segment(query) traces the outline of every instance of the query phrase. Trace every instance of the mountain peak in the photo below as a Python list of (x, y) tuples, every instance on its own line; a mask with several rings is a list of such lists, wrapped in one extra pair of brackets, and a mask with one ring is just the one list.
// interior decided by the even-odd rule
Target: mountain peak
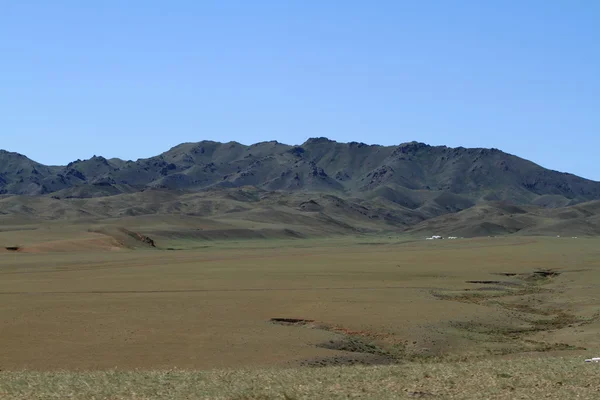
[(303, 145), (316, 145), (328, 143), (337, 143), (336, 141), (329, 139), (325, 137), (311, 137), (313, 138), (309, 138)]
[(291, 146), (272, 141), (258, 143), (248, 146), (235, 142), (202, 141), (195, 143), (183, 143), (155, 157), (135, 161), (110, 160), (96, 155), (88, 160), (77, 160), (64, 167), (48, 167), (38, 164), (19, 154), (0, 150), (0, 194), (34, 194), (72, 191), (81, 186), (103, 186), (103, 192), (76, 189), (87, 196), (106, 195), (108, 186), (112, 187), (110, 193), (130, 192), (153, 187), (199, 191), (212, 188), (252, 186), (264, 190), (332, 192), (362, 197), (369, 196), (371, 192), (383, 193), (391, 201), (398, 201), (411, 207), (419, 201), (425, 191), (446, 193), (464, 198), (466, 203), (482, 201), (487, 199), (504, 200), (520, 204), (567, 204), (600, 199), (600, 183), (543, 168), (531, 162), (495, 149), (432, 146), (418, 141), (412, 141), (393, 146), (370, 145), (360, 142), (341, 143), (324, 137), (312, 137), (300, 146)]

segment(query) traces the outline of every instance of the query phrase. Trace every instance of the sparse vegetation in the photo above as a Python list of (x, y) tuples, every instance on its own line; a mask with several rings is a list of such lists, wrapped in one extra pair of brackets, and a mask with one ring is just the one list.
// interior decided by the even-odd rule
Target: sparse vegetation
[[(425, 241), (359, 237), (345, 238), (204, 243), (202, 249), (177, 251), (137, 250), (39, 253), (0, 258), (0, 289), (4, 304), (0, 318), (21, 322), (6, 325), (0, 345), (0, 368), (147, 368), (203, 368), (270, 365), (286, 366), (309, 365), (385, 364), (421, 360), (471, 360), (495, 354), (512, 354), (524, 352), (579, 351), (597, 346), (589, 337), (598, 327), (594, 308), (597, 240), (557, 241), (552, 238), (485, 239), (437, 242), (435, 248)], [(161, 343), (149, 353), (144, 351), (146, 342)], [(56, 233), (49, 231), (53, 238), (46, 246), (56, 243)], [(375, 246), (356, 245), (370, 242), (383, 244)], [(25, 231), (32, 236), (40, 231)]]
[[(10, 398), (60, 398), (66, 390), (74, 398), (121, 399), (138, 398), (186, 398), (188, 386), (210, 398), (309, 398), (319, 391), (334, 399), (354, 394), (382, 398), (477, 398), (475, 393), (458, 389), (476, 381), (466, 373), (492, 367), (478, 376), (491, 380), (488, 398), (510, 398), (510, 393), (535, 393), (555, 395), (594, 393), (585, 379), (588, 369), (576, 363), (600, 349), (596, 281), (598, 248), (596, 239), (557, 241), (553, 238), (491, 238), (431, 243), (403, 238), (360, 235), (336, 238), (197, 242), (176, 252), (149, 248), (55, 252), (0, 257), (0, 291), (3, 301), (0, 318), (6, 321), (0, 346), (0, 391)], [(575, 382), (554, 392), (534, 386), (548, 381), (525, 371), (550, 359), (562, 365), (551, 379)], [(51, 230), (47, 234), (50, 240), (37, 245), (26, 240), (43, 237), (44, 230), (19, 232), (26, 248), (49, 249), (60, 240), (69, 241), (79, 230)], [(236, 377), (233, 386), (217, 385), (222, 376)], [(103, 236), (99, 232), (88, 232), (74, 243)], [(95, 372), (32, 372), (66, 370), (99, 370)], [(194, 372), (214, 368), (228, 371)], [(521, 359), (524, 353), (535, 359)]]
[[(435, 235), (450, 237), (471, 237), (517, 235), (561, 235), (563, 240), (600, 235), (600, 184), (568, 175), (569, 184), (562, 181), (564, 175), (547, 171), (547, 183), (531, 191), (524, 190), (518, 168), (513, 170), (516, 176), (502, 177), (500, 186), (492, 176), (497, 173), (491, 161), (488, 172), (469, 179), (482, 179), (478, 191), (462, 187), (467, 171), (436, 169), (414, 182), (406, 182), (404, 177), (420, 175), (399, 172), (404, 168), (420, 170), (432, 164), (424, 160), (441, 156), (445, 162), (450, 162), (445, 149), (419, 145), (399, 146), (402, 151), (411, 148), (424, 156), (412, 165), (394, 157), (385, 162), (385, 168), (353, 162), (357, 171), (337, 171), (340, 160), (331, 165), (319, 166), (309, 159), (299, 158), (293, 172), (279, 171), (290, 159), (284, 144), (268, 148), (276, 153), (255, 159), (245, 158), (217, 163), (205, 158), (210, 156), (194, 152), (202, 144), (188, 144), (175, 153), (167, 152), (164, 156), (179, 158), (185, 152), (192, 152), (169, 165), (184, 164), (155, 175), (149, 172), (158, 167), (148, 160), (140, 161), (148, 172), (140, 175), (141, 181), (135, 184), (131, 165), (99, 158), (76, 162), (69, 166), (47, 168), (10, 153), (0, 153), (0, 159), (17, 157), (24, 166), (20, 174), (29, 175), (31, 166), (40, 172), (23, 180), (12, 170), (5, 172), (6, 183), (0, 180), (0, 191), (15, 194), (0, 196), (0, 223), (8, 225), (54, 225), (59, 221), (81, 227), (81, 221), (91, 222), (95, 231), (103, 228), (126, 229), (156, 240), (159, 246), (177, 248), (180, 241), (189, 247), (205, 241), (283, 239), (299, 239), (375, 233), (383, 237), (400, 232), (422, 239)], [(363, 157), (365, 152), (348, 145), (346, 158)], [(96, 172), (105, 175), (116, 174), (114, 178), (101, 178), (102, 184), (87, 182)], [(459, 159), (468, 159), (474, 155), (472, 149), (462, 149), (455, 155)], [(539, 192), (546, 190), (553, 191), (551, 202), (539, 201), (549, 197)], [(72, 181), (51, 178), (56, 175), (80, 177)], [(337, 147), (346, 145), (325, 141), (321, 145)], [(487, 153), (490, 161), (501, 153)], [(449, 190), (446, 185), (454, 179), (456, 183)], [(391, 147), (384, 150), (392, 155), (396, 149)], [(199, 180), (192, 177), (196, 172), (203, 176)], [(212, 147), (223, 149), (221, 144), (211, 143)], [(45, 184), (40, 186), (34, 182), (43, 179)], [(47, 186), (49, 178), (57, 187)], [(143, 232), (140, 228), (152, 227), (151, 231)], [(566, 190), (566, 196), (554, 193)], [(303, 155), (310, 157), (314, 148)], [(328, 156), (320, 159), (327, 165)], [(199, 161), (204, 167), (192, 166)], [(399, 161), (401, 166), (389, 167)], [(184, 183), (177, 179), (185, 175)], [(18, 196), (25, 193), (38, 196)]]
[(413, 399), (417, 398), (478, 400), (483, 399), (497, 400), (528, 399), (594, 399), (600, 397), (600, 387), (597, 382), (599, 364), (584, 364), (580, 358), (536, 358), (469, 362), (409, 363), (395, 366), (303, 368), (285, 369), (247, 369), (197, 372), (180, 370), (154, 371), (62, 372), (47, 373), (35, 372), (0, 372), (0, 392), (4, 400), (47, 399), (99, 400), (240, 399), (254, 400), (325, 399), (367, 398), (372, 399)]

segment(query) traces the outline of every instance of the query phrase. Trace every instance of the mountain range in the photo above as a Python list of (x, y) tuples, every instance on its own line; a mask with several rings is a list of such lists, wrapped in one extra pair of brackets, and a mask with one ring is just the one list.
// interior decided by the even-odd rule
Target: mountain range
[(53, 194), (59, 197), (93, 197), (140, 191), (146, 188), (158, 188), (197, 191), (218, 187), (226, 188), (252, 186), (265, 190), (304, 191), (362, 195), (369, 197), (376, 195), (400, 199), (404, 193), (428, 191), (463, 196), (472, 200), (501, 200), (519, 204), (562, 206), (600, 198), (600, 183), (578, 177), (574, 175), (549, 170), (531, 162), (495, 149), (430, 146), (416, 141), (395, 146), (367, 145), (363, 143), (340, 143), (324, 138), (313, 138), (298, 146), (291, 146), (272, 141), (246, 146), (236, 142), (222, 143), (208, 141), (181, 144), (155, 157), (130, 161), (95, 156), (87, 160), (77, 160), (65, 166), (47, 166), (37, 163), (18, 153), (0, 151), (0, 194), (42, 195)]
[(40, 164), (20, 154), (0, 150), (0, 216), (27, 216), (46, 219), (131, 217), (180, 214), (226, 221), (253, 221), (295, 227), (294, 234), (401, 230), (427, 233), (438, 232), (472, 236), (511, 233), (548, 233), (561, 232), (592, 235), (600, 234), (600, 183), (569, 174), (546, 169), (532, 162), (496, 149), (432, 146), (415, 141), (393, 146), (369, 145), (355, 142), (341, 143), (324, 138), (313, 138), (300, 145), (292, 146), (273, 141), (246, 146), (236, 142), (223, 143), (208, 141), (181, 144), (155, 157), (130, 161), (95, 156), (90, 159), (74, 161), (65, 166), (48, 166)]

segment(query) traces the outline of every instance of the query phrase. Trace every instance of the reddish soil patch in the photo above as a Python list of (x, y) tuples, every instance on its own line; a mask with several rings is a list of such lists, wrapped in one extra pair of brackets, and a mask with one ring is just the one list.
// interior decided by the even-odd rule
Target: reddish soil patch
[(83, 238), (51, 241), (34, 244), (29, 246), (25, 246), (19, 249), (19, 252), (28, 253), (64, 252), (75, 252), (98, 251), (110, 251), (121, 250), (122, 248), (121, 244), (114, 239), (101, 235), (94, 234), (90, 235), (88, 233), (88, 236)]

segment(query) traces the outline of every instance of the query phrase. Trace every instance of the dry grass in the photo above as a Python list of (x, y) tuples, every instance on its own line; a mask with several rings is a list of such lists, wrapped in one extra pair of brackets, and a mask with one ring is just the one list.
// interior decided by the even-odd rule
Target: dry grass
[[(0, 368), (7, 370), (70, 370), (145, 369), (199, 369), (371, 363), (432, 358), (468, 359), (530, 351), (600, 349), (600, 325), (597, 318), (600, 267), (597, 262), (600, 250), (596, 239), (558, 240), (551, 238), (476, 239), (460, 241), (395, 243), (380, 238), (377, 246), (360, 245), (365, 238), (325, 241), (267, 242), (255, 248), (248, 244), (238, 249), (221, 244), (194, 251), (134, 251), (24, 254), (12, 252), (0, 253), (0, 321), (4, 321), (0, 346)], [(541, 268), (563, 271), (561, 275), (542, 282), (497, 274), (529, 274)], [(297, 318), (315, 320), (315, 326), (282, 326), (271, 323), (270, 318)], [(491, 285), (469, 283), (489, 280), (515, 282), (522, 286), (505, 284), (493, 291), (480, 291)], [(433, 293), (455, 293), (455, 297), (437, 298)]]
[(199, 372), (178, 370), (142, 372), (138, 371), (70, 372), (35, 373), (31, 372), (0, 372), (0, 392), (3, 399), (94, 399), (98, 400), (203, 399), (341, 399), (354, 398), (377, 399), (529, 399), (600, 399), (600, 386), (598, 379), (600, 364), (585, 364), (581, 358), (540, 358), (536, 359), (503, 360), (455, 363), (411, 363), (395, 366), (276, 369), (230, 370)]
[[(220, 242), (205, 243), (202, 249), (179, 251), (144, 250), (43, 252), (39, 253), (0, 252), (0, 330), (0, 399), (299, 399), (326, 398), (539, 399), (599, 398), (598, 364), (583, 364), (583, 359), (600, 353), (599, 291), (600, 287), (600, 247), (597, 239), (514, 238), (429, 242), (398, 242), (390, 238), (362, 237), (325, 240)], [(64, 240), (74, 244), (73, 232), (65, 230), (60, 237), (42, 232), (37, 234), (49, 240), (40, 245), (24, 231), (19, 242), (45, 250)], [(558, 271), (546, 276), (538, 271)], [(394, 365), (357, 366), (377, 363)]]

